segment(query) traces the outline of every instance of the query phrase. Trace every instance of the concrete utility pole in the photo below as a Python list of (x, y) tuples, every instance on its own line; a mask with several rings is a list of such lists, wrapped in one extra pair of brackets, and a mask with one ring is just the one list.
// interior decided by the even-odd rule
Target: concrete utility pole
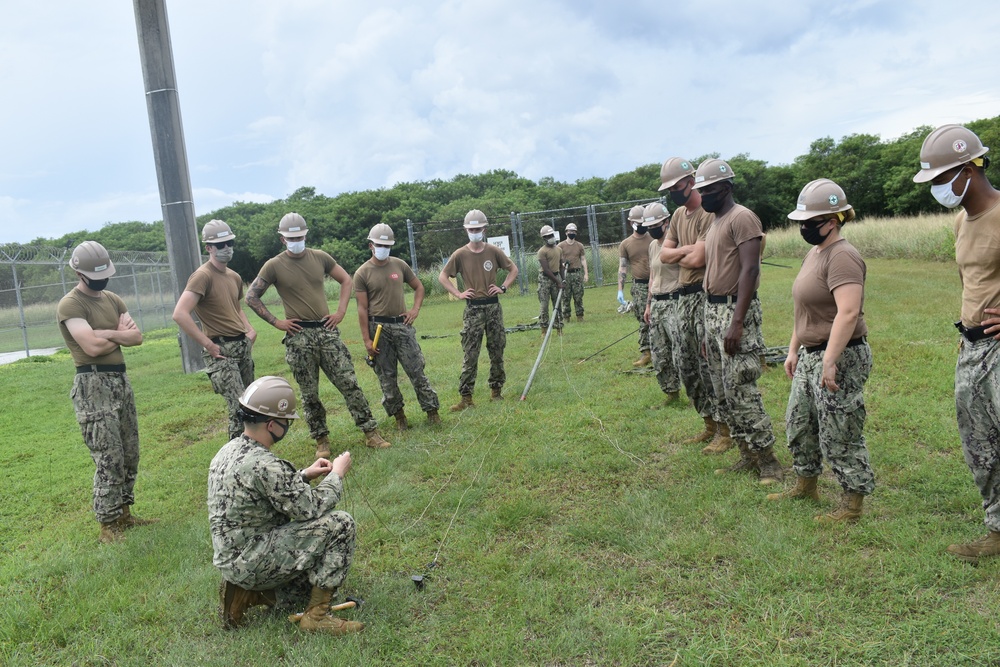
[[(133, 0), (149, 120), (162, 209), (167, 248), (175, 289), (175, 299), (179, 298), (189, 277), (200, 265), (200, 244), (197, 231), (192, 192), (181, 119), (165, 0)], [(200, 346), (185, 334), (178, 331), (184, 373), (194, 372), (204, 368)]]

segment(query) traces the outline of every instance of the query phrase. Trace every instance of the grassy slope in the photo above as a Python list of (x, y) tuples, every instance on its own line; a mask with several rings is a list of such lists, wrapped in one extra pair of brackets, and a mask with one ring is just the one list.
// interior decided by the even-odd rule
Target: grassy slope
[[(358, 551), (345, 593), (362, 595), (368, 607), (352, 615), (370, 624), (360, 636), (337, 639), (302, 635), (282, 618), (263, 615), (242, 632), (225, 632), (219, 628), (204, 499), (206, 465), (225, 438), (224, 407), (203, 376), (181, 375), (172, 332), (149, 335), (143, 347), (126, 352), (140, 412), (143, 458), (137, 490), (137, 514), (164, 518), (156, 527), (132, 532), (125, 544), (99, 547), (89, 505), (93, 466), (81, 442), (67, 395), (72, 373), (68, 355), (0, 367), (5, 405), (0, 422), (5, 435), (0, 534), (0, 661), (7, 664), (156, 665), (313, 664), (638, 664), (787, 665), (846, 664), (983, 664), (1000, 658), (1000, 632), (995, 615), (998, 562), (973, 568), (943, 554), (946, 544), (982, 533), (978, 495), (962, 459), (954, 425), (952, 383), (956, 336), (948, 321), (957, 309), (958, 286), (953, 264), (874, 260), (870, 262), (866, 307), (876, 364), (868, 389), (868, 438), (878, 486), (863, 520), (854, 527), (819, 528), (811, 521), (818, 508), (803, 504), (773, 505), (753, 480), (712, 475), (723, 460), (675, 443), (701, 426), (696, 413), (686, 408), (657, 409), (661, 398), (651, 375), (623, 374), (637, 354), (631, 338), (580, 366), (577, 361), (635, 328), (634, 318), (615, 315), (614, 289), (587, 290), (588, 321), (568, 324), (565, 337), (554, 338), (527, 402), (516, 401), (539, 348), (537, 330), (508, 336), (506, 402), (485, 401), (487, 364), (481, 366), (478, 407), (429, 430), (419, 412), (410, 416), (414, 429), (403, 435), (387, 432), (394, 448), (380, 452), (364, 449), (335, 388), (322, 384), (333, 438), (356, 455), (342, 506), (359, 520)], [(788, 344), (793, 270), (765, 266), (761, 291), (768, 344)], [(461, 349), (455, 336), (421, 341), (431, 380), (446, 406), (455, 400)], [(759, 383), (779, 436), (779, 457), (790, 463), (781, 427), (789, 381), (775, 367)], [(435, 302), (418, 319), (419, 334), (444, 335), (460, 328), (461, 305)], [(255, 356), (259, 374), (287, 374), (277, 331), (264, 329)], [(310, 462), (312, 445), (300, 423), (278, 449), (300, 466)], [(538, 313), (535, 298), (505, 299), (506, 324), (526, 322)], [(369, 399), (379, 397), (375, 377), (357, 356), (358, 376)], [(349, 318), (343, 336), (356, 355), (362, 349), (354, 320)], [(840, 490), (829, 473), (820, 482), (826, 508)], [(409, 579), (414, 572), (428, 574), (427, 590), (416, 592)], [(412, 412), (418, 410), (409, 385), (403, 388)]]

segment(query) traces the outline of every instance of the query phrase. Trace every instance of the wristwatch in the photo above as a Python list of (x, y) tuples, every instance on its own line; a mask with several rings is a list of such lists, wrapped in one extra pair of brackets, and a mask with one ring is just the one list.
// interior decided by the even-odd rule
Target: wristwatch
[(500, 289), (502, 293), (506, 293), (507, 291), (507, 287), (504, 285), (502, 285), (501, 284)]

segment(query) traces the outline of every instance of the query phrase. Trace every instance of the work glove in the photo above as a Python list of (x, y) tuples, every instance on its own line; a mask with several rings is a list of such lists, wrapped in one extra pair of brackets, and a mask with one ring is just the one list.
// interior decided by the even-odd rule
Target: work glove
[(624, 306), (625, 304), (624, 294), (622, 290), (619, 290), (617, 294), (617, 299), (619, 303), (619, 304)]

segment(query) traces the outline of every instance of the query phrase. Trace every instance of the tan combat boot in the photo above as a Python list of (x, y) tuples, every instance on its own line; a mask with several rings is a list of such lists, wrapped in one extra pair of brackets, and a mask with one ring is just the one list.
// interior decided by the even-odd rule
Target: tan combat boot
[(242, 626), (245, 613), (251, 607), (260, 605), (269, 606), (274, 606), (276, 602), (275, 590), (263, 591), (250, 591), (224, 580), (220, 583), (219, 591), (220, 605), (221, 605), (220, 614), (222, 624), (225, 629), (233, 629)]
[(503, 398), (500, 387), (491, 387), (491, 400), (497, 401), (503, 400)]
[(433, 410), (427, 411), (427, 418), (428, 424), (435, 425), (440, 425), (442, 422), (437, 409)]
[(124, 527), (120, 524), (120, 517), (108, 523), (101, 523), (101, 527), (99, 535), (99, 541), (103, 544), (109, 544), (123, 541), (125, 537), (124, 532)]
[(388, 448), (392, 445), (381, 436), (377, 429), (371, 429), (373, 430), (364, 432), (365, 438), (365, 445), (371, 448), (380, 449)]
[(763, 485), (768, 485), (783, 481), (783, 469), (781, 463), (775, 456), (773, 452), (773, 447), (769, 446), (755, 453), (759, 471), (759, 482)]
[(330, 444), (328, 435), (324, 435), (316, 438), (316, 449), (315, 454), (316, 458), (329, 458), (331, 454)]
[(141, 526), (151, 525), (159, 522), (161, 519), (143, 519), (131, 514), (129, 505), (122, 505), (122, 514), (118, 520), (120, 526), (124, 529), (128, 529)]
[(650, 364), (652, 360), (651, 353), (647, 350), (648, 351), (643, 351), (641, 355), (633, 364), (634, 367), (639, 368), (646, 366)]
[(472, 395), (462, 395), (461, 400), (449, 409), (453, 412), (457, 412), (462, 411), (468, 408), (475, 407), (473, 400)]
[(981, 538), (972, 542), (963, 544), (954, 544), (947, 547), (947, 552), (966, 562), (975, 563), (981, 558), (987, 558), (1000, 555), (1000, 532), (990, 530), (988, 534)]
[(855, 522), (862, 514), (862, 508), (864, 497), (862, 494), (848, 492), (844, 492), (840, 504), (831, 512), (827, 514), (816, 516), (814, 521), (825, 524), (844, 522)]
[(397, 431), (406, 431), (409, 427), (408, 421), (405, 415), (403, 408), (400, 408), (393, 416), (396, 421)]
[(679, 391), (673, 391), (671, 392), (667, 392), (665, 395), (664, 407), (669, 406), (676, 403), (680, 400), (680, 395)]
[(734, 445), (728, 425), (724, 423), (719, 423), (712, 441), (702, 450), (702, 454), (720, 454), (730, 450)]
[(820, 499), (817, 488), (817, 483), (818, 477), (796, 477), (796, 483), (793, 488), (777, 493), (767, 494), (766, 499), (774, 501), (789, 499), (810, 499), (818, 502)]
[(757, 471), (757, 467), (756, 458), (746, 443), (742, 441), (736, 442), (740, 452), (740, 458), (732, 465), (726, 468), (716, 469), (714, 474), (721, 475), (730, 473), (749, 472)]
[(329, 610), (334, 591), (314, 586), (312, 590), (308, 606), (305, 612), (300, 615), (296, 614), (288, 617), (293, 623), (297, 622), (301, 630), (323, 632), (334, 635), (342, 635), (360, 631), (364, 628), (364, 624), (356, 621), (349, 621), (330, 615)]
[(704, 431), (690, 438), (684, 440), (681, 444), (695, 444), (712, 440), (719, 426), (711, 417), (704, 417), (705, 428)]

